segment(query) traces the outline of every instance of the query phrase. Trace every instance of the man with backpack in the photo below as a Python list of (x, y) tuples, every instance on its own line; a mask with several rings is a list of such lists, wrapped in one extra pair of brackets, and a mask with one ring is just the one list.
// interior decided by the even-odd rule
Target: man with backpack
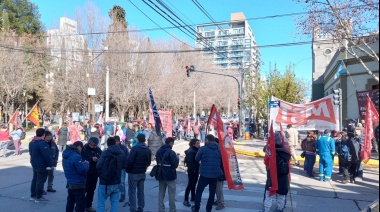
[(316, 151), (320, 158), (319, 165), (319, 177), (320, 181), (322, 181), (329, 182), (331, 178), (333, 167), (333, 160), (335, 153), (335, 141), (329, 136), (331, 131), (327, 129), (324, 131), (324, 135), (319, 138), (316, 144)]
[(165, 212), (165, 208), (164, 201), (165, 196), (166, 188), (168, 188), (170, 212), (175, 212), (176, 210), (175, 200), (176, 190), (176, 182), (177, 176), (176, 169), (179, 164), (179, 159), (175, 152), (172, 149), (174, 144), (174, 140), (172, 137), (168, 137), (165, 141), (165, 145), (160, 148), (157, 152), (156, 157), (157, 164), (161, 165), (161, 170), (159, 182), (158, 206), (159, 212)]
[(120, 188), (119, 188), (121, 181), (121, 175), (122, 169), (126, 167), (126, 160), (125, 153), (116, 145), (116, 141), (114, 137), (109, 137), (107, 140), (107, 150), (103, 151), (99, 160), (96, 165), (97, 170), (100, 172), (99, 176), (98, 199), (97, 212), (105, 212), (105, 202), (109, 196), (110, 197), (111, 205), (111, 212), (117, 212), (120, 193)]
[[(125, 183), (126, 176), (126, 172), (125, 170), (126, 166), (124, 166), (121, 173), (121, 177), (120, 190), (121, 190), (119, 202), (123, 202), (125, 201), (126, 189), (126, 181)], [(126, 162), (129, 155), (129, 151), (127, 147), (124, 144), (123, 145), (119, 136), (115, 136), (116, 144), (124, 153)]]
[[(144, 188), (144, 184), (146, 177), (146, 172), (147, 168), (151, 163), (151, 150), (146, 146), (145, 141), (145, 135), (141, 133), (136, 136), (137, 144), (133, 146), (130, 152), (127, 162), (127, 166), (126, 171), (128, 174), (128, 183), (129, 187), (128, 191), (130, 207), (130, 212), (143, 211), (145, 206)], [(138, 209), (136, 206), (136, 191), (137, 189)]]
[(360, 158), (361, 146), (359, 142), (355, 139), (354, 133), (350, 132), (348, 132), (346, 138), (346, 143), (345, 141), (343, 148), (342, 146), (343, 167), (343, 174), (344, 180), (341, 182), (344, 184), (351, 182), (349, 183), (355, 183), (355, 179), (357, 176), (357, 167), (360, 166)]
[(289, 163), (291, 156), (287, 150), (283, 148), (282, 143), (282, 139), (280, 133), (276, 132), (274, 135), (275, 139), (277, 175), (278, 190), (276, 191), (277, 195), (269, 196), (269, 188), (272, 187), (272, 183), (271, 179), (269, 158), (266, 157), (264, 161), (267, 171), (267, 179), (265, 187), (264, 211), (265, 212), (269, 212), (271, 208), (273, 199), (277, 197), (277, 211), (282, 212), (285, 206), (286, 196), (288, 194), (289, 182), (288, 173), (289, 175)]

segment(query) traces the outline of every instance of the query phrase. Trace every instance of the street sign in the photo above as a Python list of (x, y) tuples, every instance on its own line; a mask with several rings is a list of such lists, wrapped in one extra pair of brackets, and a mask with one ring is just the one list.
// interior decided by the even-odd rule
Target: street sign
[(95, 96), (96, 95), (96, 91), (95, 88), (88, 88), (88, 95), (91, 96)]
[(275, 108), (280, 106), (280, 101), (271, 101), (270, 100), (269, 105), (271, 108)]
[(95, 104), (95, 112), (102, 112), (103, 110), (103, 106), (100, 104)]

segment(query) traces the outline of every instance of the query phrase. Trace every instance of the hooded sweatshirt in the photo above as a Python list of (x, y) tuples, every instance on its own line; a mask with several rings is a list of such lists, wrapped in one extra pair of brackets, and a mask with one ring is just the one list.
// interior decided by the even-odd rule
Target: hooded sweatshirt
[[(117, 158), (117, 168), (116, 172), (117, 178), (114, 182), (111, 182), (107, 185), (113, 185), (120, 184), (121, 180), (121, 173), (122, 169), (126, 167), (126, 160), (125, 153), (121, 150), (119, 146), (115, 145), (112, 145), (108, 147), (106, 151), (103, 151), (99, 160), (96, 165), (97, 171), (101, 172), (106, 161), (109, 157), (113, 156)], [(102, 179), (102, 175), (100, 172), (99, 177), (100, 181), (100, 185), (106, 185), (106, 179)]]
[(162, 165), (161, 179), (163, 180), (170, 181), (176, 180), (177, 178), (176, 168), (178, 167), (179, 163), (179, 158), (177, 158), (176, 153), (173, 151), (171, 146), (166, 144), (159, 149), (156, 155), (156, 159), (157, 163)]
[(212, 142), (208, 142), (205, 146), (201, 147), (196, 155), (195, 159), (197, 162), (201, 162), (200, 169), (200, 175), (206, 178), (219, 178), (223, 173), (222, 169), (221, 168), (222, 160), (221, 153), (219, 145), (215, 142), (214, 141)]
[(45, 169), (48, 167), (52, 167), (53, 165), (52, 159), (50, 153), (50, 147), (42, 137), (34, 137), (30, 143), (29, 142), (29, 146), (30, 162), (34, 170), (38, 170)]
[(65, 176), (67, 181), (67, 185), (85, 185), (86, 183), (86, 175), (89, 168), (89, 163), (84, 163), (81, 156), (78, 152), (76, 147), (70, 145), (63, 151), (62, 155), (63, 159), (62, 162), (63, 167)]

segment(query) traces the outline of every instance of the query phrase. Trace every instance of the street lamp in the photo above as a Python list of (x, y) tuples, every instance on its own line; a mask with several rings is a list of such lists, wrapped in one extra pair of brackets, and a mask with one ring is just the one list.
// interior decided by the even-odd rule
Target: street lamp
[[(100, 53), (88, 63), (88, 66), (86, 76), (88, 79), (88, 88), (91, 88), (92, 85), (89, 75), (90, 66), (95, 59), (96, 59), (101, 55), (108, 50), (108, 47), (104, 47), (104, 50)], [(92, 117), (91, 104), (91, 97), (88, 92), (87, 106), (88, 116), (89, 114), (89, 119), (93, 118)]]

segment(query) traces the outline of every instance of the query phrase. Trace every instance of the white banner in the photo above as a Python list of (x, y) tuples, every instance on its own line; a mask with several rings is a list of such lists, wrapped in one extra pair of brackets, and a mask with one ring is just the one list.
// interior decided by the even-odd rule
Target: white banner
[(327, 129), (334, 130), (339, 130), (339, 105), (333, 105), (333, 94), (332, 94), (319, 100), (312, 102), (304, 104), (295, 104), (289, 103), (275, 97), (273, 97), (270, 106), (270, 122), (273, 121), (275, 131), (280, 131), (280, 122), (285, 129), (288, 124), (292, 124), (293, 127), (298, 130), (323, 130)]

